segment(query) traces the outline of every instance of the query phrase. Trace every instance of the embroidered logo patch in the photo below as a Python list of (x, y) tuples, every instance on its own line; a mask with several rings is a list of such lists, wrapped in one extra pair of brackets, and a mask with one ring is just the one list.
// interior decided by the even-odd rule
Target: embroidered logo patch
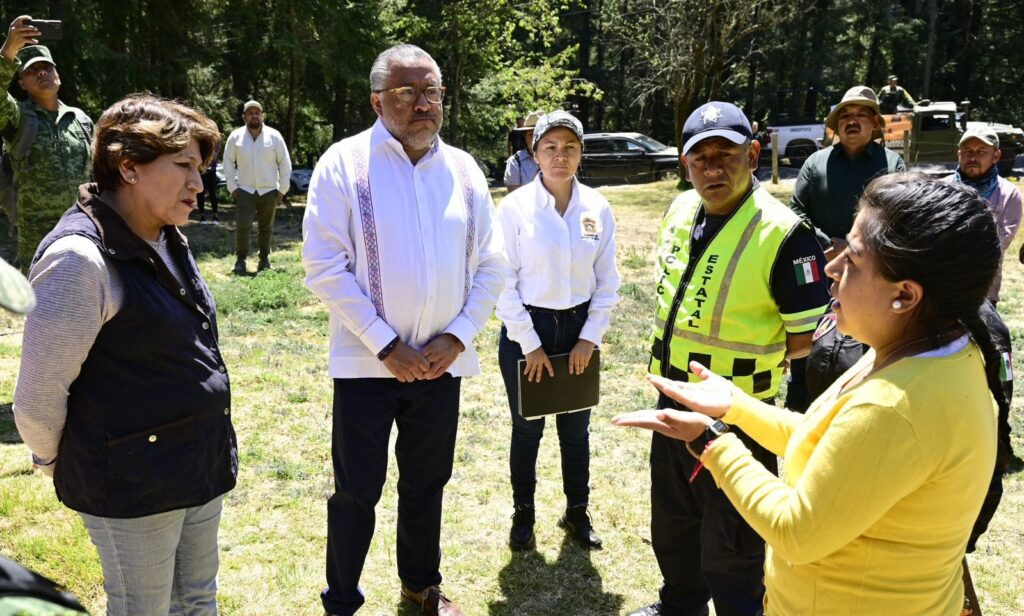
[(588, 216), (583, 216), (580, 221), (581, 229), (581, 239), (591, 240), (595, 241), (599, 239), (600, 227), (599, 223), (595, 218)]
[(812, 341), (816, 341), (823, 336), (836, 327), (836, 316), (833, 312), (825, 315), (819, 323), (815, 331), (812, 336)]
[(717, 107), (712, 105), (702, 111), (701, 116), (701, 120), (704, 125), (716, 123), (722, 116), (721, 110)]
[(793, 261), (796, 278), (798, 285), (804, 285), (822, 280), (816, 260), (816, 256), (813, 255), (808, 257), (804, 257)]

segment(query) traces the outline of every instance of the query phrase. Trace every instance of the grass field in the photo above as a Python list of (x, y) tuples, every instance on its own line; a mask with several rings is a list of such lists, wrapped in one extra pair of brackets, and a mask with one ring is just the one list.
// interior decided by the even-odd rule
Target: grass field
[[(623, 280), (622, 299), (605, 342), (602, 403), (592, 417), (591, 512), (606, 549), (590, 553), (566, 542), (556, 523), (563, 507), (556, 436), (549, 434), (542, 444), (539, 466), (537, 552), (513, 553), (505, 546), (512, 508), (506, 457), (511, 423), (496, 361), (497, 323), (493, 318), (476, 342), (483, 360), (483, 376), (464, 380), (461, 421), (454, 474), (445, 495), (442, 571), (447, 592), (469, 615), (613, 615), (654, 601), (660, 581), (649, 538), (648, 433), (610, 427), (611, 415), (651, 405), (655, 397), (642, 380), (647, 360), (646, 340), (653, 313), (652, 244), (659, 218), (676, 191), (671, 182), (601, 189), (611, 202), (618, 222), (618, 260)], [(325, 502), (332, 489), (330, 454), (331, 383), (326, 373), (327, 315), (320, 303), (303, 287), (299, 249), (302, 208), (300, 203), (279, 209), (273, 271), (254, 277), (231, 277), (232, 209), (227, 207), (220, 226), (190, 226), (185, 230), (219, 305), (222, 344), (232, 380), (234, 419), (239, 438), (241, 467), (238, 487), (227, 496), (221, 529), (220, 607), (226, 615), (322, 615), (318, 595), (324, 584)], [(50, 480), (30, 470), (27, 451), (14, 429), (10, 406), (20, 353), (21, 319), (0, 314), (0, 429), (0, 551), (69, 587), (95, 614), (104, 612), (99, 562), (78, 517), (56, 501)], [(971, 562), (986, 615), (1007, 616), (1024, 613), (1024, 472), (1006, 477), (1004, 502)], [(361, 614), (417, 614), (399, 598), (395, 561), (395, 464), (377, 510), (378, 524), (361, 582), (368, 599)], [(1007, 259), (1001, 309), (1012, 330), (1018, 351), (1024, 346), (1024, 268), (1017, 261), (1018, 240)], [(1012, 413), (1017, 452), (1024, 452), (1024, 413), (1019, 396)], [(792, 184), (768, 187), (785, 199)], [(1016, 358), (1016, 375), (1024, 374), (1023, 352)]]

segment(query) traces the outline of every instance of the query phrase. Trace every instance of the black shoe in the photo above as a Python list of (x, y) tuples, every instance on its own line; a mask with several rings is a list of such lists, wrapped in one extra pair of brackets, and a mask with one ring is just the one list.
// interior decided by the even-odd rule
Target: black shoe
[(257, 272), (261, 272), (266, 270), (273, 269), (270, 263), (268, 257), (260, 257), (258, 265)]
[(661, 607), (661, 602), (659, 602), (640, 608), (628, 614), (627, 616), (661, 616), (662, 612)]
[(516, 506), (512, 519), (512, 525), (509, 536), (509, 545), (512, 550), (522, 550), (533, 549), (536, 544), (534, 531), (535, 517), (535, 509), (533, 505), (527, 504)]
[(577, 505), (566, 509), (565, 515), (559, 521), (559, 526), (566, 530), (570, 537), (585, 548), (592, 549), (601, 549), (602, 545), (601, 539), (594, 533), (590, 517), (586, 505)]
[(233, 273), (236, 275), (246, 275), (247, 271), (245, 259), (237, 259), (233, 268)]

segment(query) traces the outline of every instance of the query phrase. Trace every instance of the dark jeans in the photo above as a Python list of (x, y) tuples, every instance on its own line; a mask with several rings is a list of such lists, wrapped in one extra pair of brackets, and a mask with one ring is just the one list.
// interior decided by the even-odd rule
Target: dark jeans
[(280, 194), (273, 190), (262, 195), (238, 189), (236, 200), (237, 216), (236, 239), (236, 255), (238, 259), (245, 259), (249, 252), (249, 242), (251, 227), (254, 217), (257, 221), (259, 258), (265, 258), (269, 257), (276, 208), (279, 202)]
[(396, 561), (400, 579), (408, 589), (418, 591), (440, 583), (440, 537), (443, 490), (451, 475), (459, 412), (460, 379), (447, 374), (435, 380), (403, 383), (391, 378), (335, 379), (332, 446), (335, 492), (328, 502), (327, 576), (328, 588), (321, 596), (325, 610), (330, 614), (351, 615), (363, 604), (364, 598), (358, 583), (375, 527), (375, 506), (380, 497), (387, 473), (389, 436), (393, 424), (397, 423), (398, 433), (395, 452), (399, 472)]
[[(742, 518), (715, 483), (709, 471), (702, 470), (692, 484), (688, 480), (698, 462), (686, 451), (684, 442), (653, 433), (650, 458), (651, 474), (652, 544), (664, 580), (659, 594), (665, 616), (696, 616), (708, 614), (707, 603), (713, 598), (717, 616), (752, 616), (762, 613), (765, 549), (763, 540)], [(734, 426), (734, 431), (762, 464), (772, 472), (777, 472), (777, 458)], [(677, 407), (663, 395), (659, 400), (659, 408)]]
[(204, 174), (202, 177), (203, 185), (203, 190), (197, 194), (197, 200), (198, 210), (201, 217), (205, 215), (205, 207), (206, 193), (209, 192), (209, 199), (213, 216), (216, 217), (218, 212), (217, 179), (215, 175)]
[[(536, 461), (546, 419), (525, 420), (518, 412), (518, 361), (525, 357), (519, 344), (509, 339), (504, 325), (501, 330), (498, 354), (499, 363), (509, 402), (512, 424), (512, 430), (509, 461), (514, 504), (533, 504), (536, 484)], [(555, 419), (560, 445), (563, 487), (568, 506), (587, 505), (589, 495), (589, 429), (590, 409), (572, 413), (558, 414)], [(529, 308), (534, 328), (541, 340), (544, 351), (549, 355), (568, 353), (576, 343), (587, 317), (588, 302), (567, 311), (557, 312)]]

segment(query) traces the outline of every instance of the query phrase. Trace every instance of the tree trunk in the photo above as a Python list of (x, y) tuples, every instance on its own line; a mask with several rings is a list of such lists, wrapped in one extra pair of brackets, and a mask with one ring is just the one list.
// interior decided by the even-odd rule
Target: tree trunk
[(923, 74), (922, 95), (925, 98), (930, 98), (931, 77), (933, 68), (933, 59), (935, 46), (937, 14), (938, 12), (936, 0), (928, 0), (928, 30)]

